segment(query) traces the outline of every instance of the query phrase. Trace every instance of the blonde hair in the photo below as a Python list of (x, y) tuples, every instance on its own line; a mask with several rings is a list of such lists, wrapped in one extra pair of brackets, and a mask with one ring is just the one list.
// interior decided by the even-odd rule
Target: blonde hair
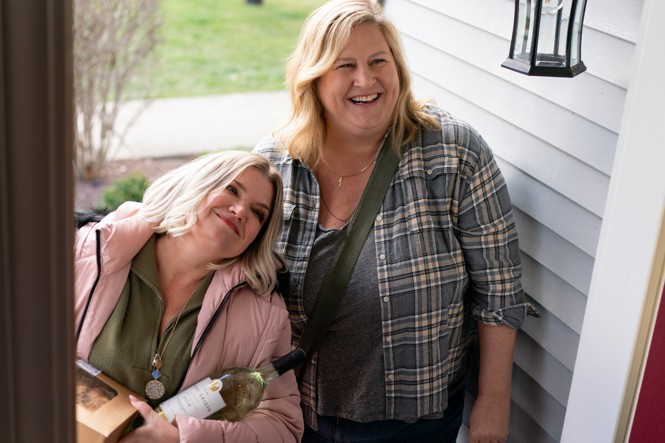
[(425, 102), (415, 101), (411, 88), (411, 80), (399, 34), (394, 25), (385, 16), (380, 4), (367, 0), (331, 0), (313, 11), (304, 23), (297, 45), (288, 60), (286, 71), (286, 82), (292, 106), (289, 121), (274, 134), (293, 157), (312, 165), (316, 164), (323, 150), (325, 134), (325, 123), (323, 115), (323, 108), (316, 90), (318, 79), (330, 69), (348, 42), (351, 33), (356, 26), (363, 24), (374, 24), (381, 30), (391, 50), (398, 73), (400, 89), (398, 99), (395, 107), (391, 129), (393, 140), (400, 140), (399, 148), (412, 140), (421, 125), (438, 129), (438, 123), (422, 110)]
[(272, 289), (276, 282), (276, 271), (282, 265), (274, 250), (274, 246), (282, 227), (283, 197), (283, 184), (278, 171), (263, 157), (257, 154), (240, 151), (224, 151), (217, 153), (205, 155), (168, 172), (161, 176), (145, 191), (141, 213), (147, 221), (153, 223), (155, 232), (176, 237), (188, 234), (197, 220), (200, 204), (211, 193), (225, 188), (245, 170), (250, 167), (258, 168), (272, 184), (274, 189), (272, 209), (257, 237), (240, 256), (227, 259), (222, 262), (210, 265), (210, 269), (225, 269), (239, 263), (243, 270), (249, 284), (257, 293), (262, 294)]

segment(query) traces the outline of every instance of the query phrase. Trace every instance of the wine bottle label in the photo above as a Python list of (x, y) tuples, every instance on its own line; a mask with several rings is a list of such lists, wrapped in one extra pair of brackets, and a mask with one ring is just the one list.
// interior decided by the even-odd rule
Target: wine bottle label
[(160, 404), (160, 408), (169, 422), (173, 420), (176, 415), (185, 415), (203, 419), (223, 408), (225, 403), (220, 393), (222, 386), (222, 380), (206, 378), (195, 384), (168, 400)]

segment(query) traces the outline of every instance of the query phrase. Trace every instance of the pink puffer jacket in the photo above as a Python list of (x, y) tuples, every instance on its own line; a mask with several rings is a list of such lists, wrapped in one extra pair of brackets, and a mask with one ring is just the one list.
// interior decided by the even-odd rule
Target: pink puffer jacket
[[(260, 297), (245, 284), (242, 269), (234, 268), (216, 273), (209, 287), (199, 314), (192, 349), (193, 356), (181, 390), (226, 367), (235, 366), (259, 367), (287, 353), (292, 349), (290, 324), (284, 302), (277, 292)], [(132, 260), (154, 232), (139, 214), (140, 203), (125, 203), (115, 212), (106, 217), (99, 223), (86, 225), (78, 231), (75, 248), (75, 306), (78, 336), (77, 355), (87, 362), (93, 344), (115, 307), (128, 276)], [(294, 374), (290, 371), (268, 386), (260, 406), (245, 419), (234, 423), (215, 420), (203, 420), (180, 416), (176, 418), (181, 442), (299, 442), (303, 432), (303, 421), (298, 390)], [(219, 309), (226, 294), (229, 300)]]

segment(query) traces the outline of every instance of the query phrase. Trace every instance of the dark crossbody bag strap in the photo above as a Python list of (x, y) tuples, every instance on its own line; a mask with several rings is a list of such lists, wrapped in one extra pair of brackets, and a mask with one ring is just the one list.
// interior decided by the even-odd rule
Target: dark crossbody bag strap
[(326, 275), (317, 298), (302, 335), (297, 346), (304, 350), (307, 360), (309, 360), (323, 340), (332, 322), (358, 258), (359, 253), (373, 224), (384, 197), (398, 167), (400, 159), (390, 142), (392, 138), (388, 137), (378, 155), (376, 164), (359, 203), (346, 231), (346, 235), (340, 246)]

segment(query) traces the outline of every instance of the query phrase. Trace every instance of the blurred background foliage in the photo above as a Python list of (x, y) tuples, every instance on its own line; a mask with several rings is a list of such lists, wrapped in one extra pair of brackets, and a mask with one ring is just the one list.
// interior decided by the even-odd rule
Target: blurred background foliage
[[(302, 25), (309, 12), (326, 2), (326, 0), (263, 0), (262, 4), (250, 4), (243, 0), (161, 0), (163, 42), (156, 49), (155, 66), (151, 66), (152, 92), (154, 98), (213, 95), (229, 93), (284, 90), (284, 62), (295, 45)], [(141, 90), (134, 90), (131, 95), (135, 98), (140, 98)]]

